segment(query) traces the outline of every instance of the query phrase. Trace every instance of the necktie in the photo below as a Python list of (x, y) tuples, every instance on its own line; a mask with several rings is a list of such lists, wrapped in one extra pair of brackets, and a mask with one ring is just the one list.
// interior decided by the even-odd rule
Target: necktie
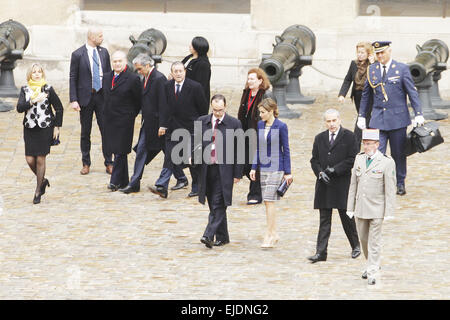
[(218, 125), (220, 121), (220, 119), (216, 119), (215, 124), (213, 131), (212, 143), (213, 143), (211, 150), (211, 164), (216, 164), (217, 159), (216, 158), (215, 141), (216, 134)]
[(334, 141), (335, 141), (334, 137), (335, 133), (331, 133), (330, 144), (330, 146), (333, 145)]
[(113, 89), (115, 85), (115, 81), (116, 82), (119, 75), (120, 74), (114, 74), (112, 82), (112, 87)]
[(383, 84), (385, 82), (386, 74), (386, 65), (383, 65), (383, 69), (382, 80)]
[(101, 88), (100, 72), (99, 63), (99, 59), (97, 53), (97, 52), (94, 48), (93, 53), (93, 89), (96, 91), (100, 90)]
[(180, 92), (180, 84), (176, 84), (176, 94), (175, 92), (176, 96), (177, 98)]
[(368, 157), (366, 160), (366, 168), (368, 168), (373, 160), (373, 158)]

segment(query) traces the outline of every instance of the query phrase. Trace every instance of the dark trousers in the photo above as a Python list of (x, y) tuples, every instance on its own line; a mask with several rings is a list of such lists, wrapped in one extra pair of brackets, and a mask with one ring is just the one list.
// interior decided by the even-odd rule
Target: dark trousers
[(106, 139), (104, 132), (104, 103), (103, 98), (102, 91), (96, 93), (92, 93), (90, 103), (86, 106), (80, 106), (80, 116), (81, 132), (80, 147), (82, 155), (82, 161), (83, 165), (91, 165), (90, 151), (91, 147), (91, 135), (93, 115), (95, 111), (98, 126), (101, 134), (102, 144), (102, 150), (104, 161), (105, 166), (113, 164), (112, 157), (112, 153), (107, 152)]
[(249, 191), (247, 195), (247, 201), (252, 200), (257, 200), (258, 202), (262, 202), (262, 196), (260, 180), (258, 172), (257, 171), (257, 176), (255, 181), (250, 180), (250, 175), (251, 165), (245, 165), (245, 174), (249, 180), (250, 182), (249, 187)]
[[(318, 236), (317, 241), (316, 253), (327, 256), (327, 250), (328, 242), (330, 235), (331, 231), (332, 213), (332, 209), (319, 209), (320, 213), (320, 223)], [(350, 243), (352, 249), (359, 245), (359, 241), (354, 218), (349, 218), (346, 213), (346, 209), (338, 209), (342, 225), (346, 235)]]
[(134, 167), (134, 171), (129, 183), (129, 186), (134, 187), (140, 185), (140, 180), (142, 179), (144, 168), (147, 162), (151, 162), (159, 153), (162, 150), (147, 150), (146, 143), (146, 138), (144, 126), (142, 126), (140, 131), (138, 143), (136, 147), (136, 157)]
[(189, 170), (191, 175), (192, 180), (191, 191), (197, 193), (198, 191), (198, 179), (200, 174), (201, 166), (197, 165), (198, 166), (189, 166)]
[[(356, 120), (354, 131), (356, 141), (358, 148), (359, 151), (361, 147), (362, 135), (362, 130), (356, 125), (357, 121)], [(362, 91), (355, 91), (353, 97), (356, 109), (359, 115), (360, 103), (362, 96)], [(369, 128), (369, 125), (371, 117), (372, 105), (370, 105), (368, 110), (367, 111), (365, 116), (366, 122), (366, 128)]]
[(215, 235), (217, 241), (223, 241), (228, 242), (229, 240), (226, 211), (227, 207), (225, 206), (220, 175), (219, 169), (219, 165), (208, 165), (207, 171), (206, 194), (208, 204), (210, 211), (208, 219), (208, 223), (203, 236), (213, 240)]
[(113, 169), (111, 176), (110, 183), (117, 186), (124, 187), (128, 185), (129, 179), (128, 169), (127, 154), (114, 154), (114, 158)]
[(379, 149), (383, 154), (386, 153), (388, 139), (390, 145), (391, 155), (395, 162), (396, 166), (396, 170), (397, 186), (401, 185), (404, 186), (407, 170), (407, 163), (405, 151), (406, 143), (406, 133), (407, 127), (388, 131), (380, 130), (379, 141)]
[(164, 166), (161, 172), (159, 177), (155, 183), (155, 186), (159, 186), (164, 187), (167, 191), (169, 183), (172, 173), (177, 180), (177, 182), (187, 181), (187, 178), (184, 173), (182, 167), (178, 165), (174, 165), (171, 159), (171, 153), (172, 147), (170, 139), (170, 135), (166, 135), (165, 144), (163, 149), (164, 155)]

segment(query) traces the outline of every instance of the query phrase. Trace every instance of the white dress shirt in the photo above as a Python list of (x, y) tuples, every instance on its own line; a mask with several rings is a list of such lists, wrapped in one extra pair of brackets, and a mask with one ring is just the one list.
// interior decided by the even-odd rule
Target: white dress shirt
[[(216, 121), (217, 118), (213, 115), (212, 114), (212, 118), (211, 120), (212, 124), (212, 128), (213, 134), (214, 132)], [(223, 120), (225, 116), (225, 114), (219, 119), (219, 123), (221, 123)], [(211, 150), (214, 150), (215, 148), (215, 144), (214, 142), (211, 146)]]
[(100, 80), (102, 84), (103, 73), (102, 69), (102, 65), (99, 53), (96, 47), (91, 47), (90, 45), (86, 44), (87, 51), (89, 59), (91, 72), (93, 78), (93, 53), (94, 49), (96, 51), (99, 63), (99, 68)]
[[(336, 131), (335, 133), (334, 131), (334, 140), (335, 140), (340, 130), (340, 129), (339, 127)], [(331, 139), (332, 132), (330, 131), (329, 131), (329, 142)]]
[[(392, 58), (385, 64), (386, 68), (386, 76), (388, 72), (391, 64), (392, 62)], [(380, 67), (381, 79), (383, 75), (383, 70), (384, 70), (383, 66), (385, 66), (381, 63), (380, 62)]]
[(179, 90), (180, 94), (184, 83), (184, 79), (181, 83), (179, 83), (175, 81), (174, 88), (175, 95), (177, 90), (177, 85), (180, 85)]

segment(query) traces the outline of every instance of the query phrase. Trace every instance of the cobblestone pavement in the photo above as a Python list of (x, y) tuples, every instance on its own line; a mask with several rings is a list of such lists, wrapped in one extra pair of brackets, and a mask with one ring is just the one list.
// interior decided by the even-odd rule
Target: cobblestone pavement
[[(315, 104), (291, 106), (304, 114), (298, 119), (286, 120), (290, 130), (294, 183), (284, 198), (278, 204), (278, 230), (281, 238), (276, 248), (265, 250), (260, 248), (266, 221), (263, 205), (247, 206), (245, 201), (248, 182), (245, 178), (235, 188), (233, 206), (228, 209), (231, 244), (209, 250), (199, 241), (207, 222), (208, 208), (187, 197), (188, 189), (170, 192), (167, 201), (151, 193), (147, 187), (153, 184), (159, 174), (162, 163), (161, 154), (145, 169), (140, 194), (110, 193), (106, 188), (109, 178), (104, 169), (98, 128), (93, 125), (92, 164), (90, 175), (80, 176), (81, 156), (79, 149), (80, 126), (77, 113), (69, 109), (67, 90), (58, 90), (66, 105), (60, 145), (53, 148), (47, 159), (47, 175), (51, 185), (39, 205), (31, 204), (36, 180), (25, 162), (22, 132), (22, 115), (14, 111), (0, 113), (0, 192), (3, 202), (0, 220), (0, 299), (450, 299), (450, 251), (448, 245), (450, 234), (450, 216), (448, 206), (450, 120), (439, 121), (445, 143), (423, 154), (416, 154), (408, 158), (407, 196), (398, 198), (395, 220), (383, 223), (382, 277), (378, 284), (370, 287), (360, 276), (365, 267), (365, 258), (350, 259), (351, 250), (337, 215), (333, 214), (333, 223), (328, 252), (328, 261), (312, 264), (305, 257), (314, 254), (319, 220), (317, 211), (313, 210), (314, 176), (309, 164), (314, 136), (323, 129), (322, 114), (327, 108), (337, 106), (335, 96), (318, 96)], [(352, 128), (355, 114), (352, 102), (348, 100), (340, 107), (344, 127)], [(241, 89), (223, 89), (230, 102), (229, 114), (236, 115)], [(129, 156), (130, 172), (133, 167), (135, 154)], [(136, 122), (135, 141), (139, 130), (139, 118)]]

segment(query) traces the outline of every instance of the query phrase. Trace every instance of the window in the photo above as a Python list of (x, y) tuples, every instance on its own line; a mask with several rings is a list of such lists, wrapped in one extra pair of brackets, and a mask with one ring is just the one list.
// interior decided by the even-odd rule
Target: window
[(360, 0), (359, 11), (359, 15), (364, 16), (370, 15), (389, 16), (399, 16), (422, 17), (446, 17), (450, 16), (450, 0)]
[(160, 12), (186, 12), (209, 13), (225, 13), (250, 14), (250, 0), (83, 0), (81, 4), (81, 9), (84, 10), (120, 11), (137, 11)]

